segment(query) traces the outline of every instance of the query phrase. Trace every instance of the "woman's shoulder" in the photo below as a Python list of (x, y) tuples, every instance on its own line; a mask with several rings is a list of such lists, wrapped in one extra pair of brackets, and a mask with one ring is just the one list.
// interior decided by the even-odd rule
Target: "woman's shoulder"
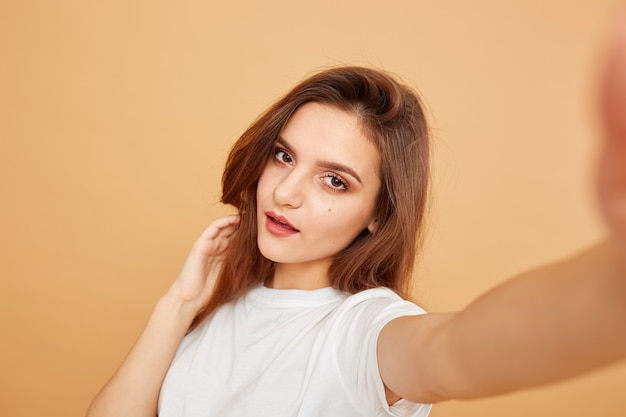
[(385, 287), (379, 287), (375, 288), (369, 289), (347, 296), (345, 300), (345, 304), (351, 307), (358, 307), (365, 308), (375, 306), (386, 308), (392, 308), (390, 307), (414, 310), (420, 313), (425, 313), (426, 311), (415, 303), (405, 299), (389, 288)]
[(339, 305), (335, 308), (334, 315), (335, 319), (347, 328), (373, 329), (377, 332), (387, 323), (397, 317), (412, 315), (418, 315), (426, 313), (424, 309), (412, 302), (404, 299), (392, 290), (385, 287), (380, 287), (362, 291), (351, 295), (348, 294)]

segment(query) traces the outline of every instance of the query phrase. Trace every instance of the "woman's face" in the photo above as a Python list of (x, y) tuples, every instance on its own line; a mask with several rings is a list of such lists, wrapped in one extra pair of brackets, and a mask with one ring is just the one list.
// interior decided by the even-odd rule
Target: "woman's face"
[(258, 245), (261, 252), (266, 258), (277, 263), (277, 273), (282, 266), (299, 267), (301, 272), (312, 269), (324, 272), (324, 280), (333, 256), (345, 248), (366, 228), (373, 230), (375, 226), (373, 210), (381, 184), (379, 176), (379, 154), (375, 146), (362, 132), (356, 115), (328, 105), (312, 102), (300, 106), (281, 132), (258, 183), (257, 194)]

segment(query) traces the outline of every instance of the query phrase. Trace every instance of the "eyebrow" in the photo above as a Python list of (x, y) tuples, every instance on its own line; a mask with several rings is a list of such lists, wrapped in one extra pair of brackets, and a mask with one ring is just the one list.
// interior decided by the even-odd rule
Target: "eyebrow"
[[(325, 161), (321, 160), (317, 160), (316, 165), (330, 170), (343, 172), (348, 174), (355, 178), (362, 185), (362, 180), (355, 170), (346, 165), (335, 162)], [(297, 158), (297, 154), (291, 147), (283, 137), (279, 136), (276, 142), (279, 145), (283, 147)]]
[(358, 174), (351, 168), (342, 164), (331, 162), (318, 160), (316, 163), (319, 166), (330, 170), (343, 172), (348, 174), (352, 176), (361, 184), (363, 184)]

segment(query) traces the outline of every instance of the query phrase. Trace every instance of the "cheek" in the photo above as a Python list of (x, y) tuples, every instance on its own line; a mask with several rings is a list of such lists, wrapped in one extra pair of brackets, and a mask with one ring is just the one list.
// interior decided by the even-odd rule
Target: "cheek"
[(370, 216), (365, 216), (361, 206), (347, 207), (342, 207), (326, 203), (320, 211), (319, 222), (316, 228), (319, 234), (323, 234), (333, 242), (350, 242), (368, 226), (369, 222)]
[(267, 167), (261, 174), (257, 183), (256, 190), (256, 196), (257, 202), (261, 201), (267, 197), (268, 189), (270, 189), (270, 181), (269, 176), (267, 173)]

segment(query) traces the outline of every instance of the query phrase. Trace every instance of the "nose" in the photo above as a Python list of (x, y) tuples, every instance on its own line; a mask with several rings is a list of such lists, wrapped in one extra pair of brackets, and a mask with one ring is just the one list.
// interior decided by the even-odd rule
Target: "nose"
[(282, 206), (293, 208), (297, 208), (301, 206), (303, 201), (306, 186), (304, 174), (296, 168), (290, 170), (277, 184), (273, 193), (275, 202)]

